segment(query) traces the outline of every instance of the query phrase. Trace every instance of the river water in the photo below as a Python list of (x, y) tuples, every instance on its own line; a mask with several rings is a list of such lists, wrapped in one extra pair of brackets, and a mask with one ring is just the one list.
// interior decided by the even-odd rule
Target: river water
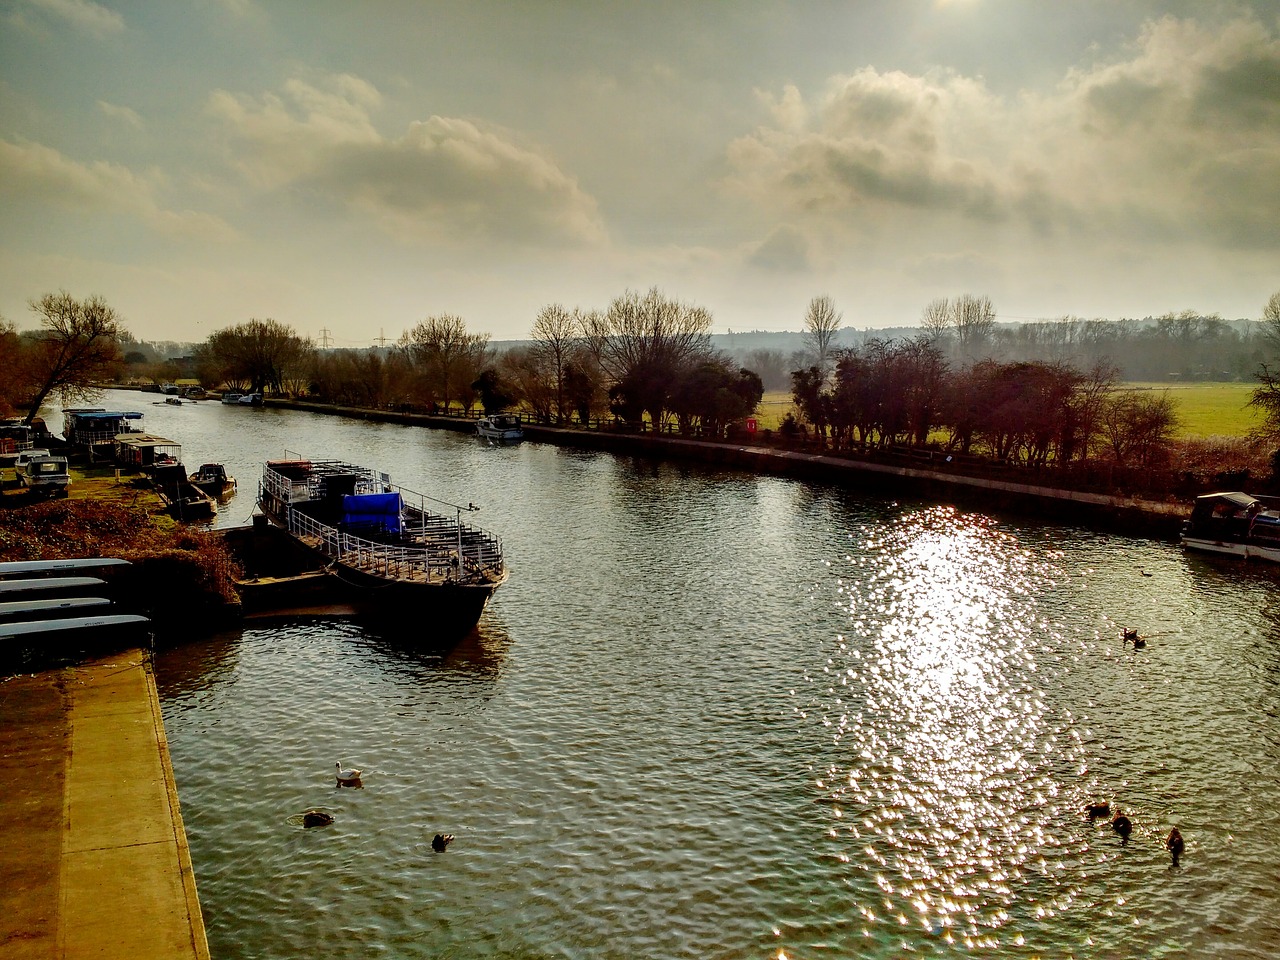
[[(1274, 957), (1280, 945), (1280, 605), (1275, 572), (1185, 555), (1178, 547), (798, 481), (674, 465), (534, 444), (498, 449), (459, 434), (209, 403), (161, 408), (134, 394), (112, 394), (106, 405), (145, 410), (147, 429), (183, 442), (187, 466), (221, 459), (242, 484), (218, 523), (248, 521), (261, 460), (291, 451), (375, 465), (409, 488), (483, 508), (472, 519), (503, 537), (512, 573), (473, 635), (447, 653), (414, 649), (430, 623), (377, 634), (354, 620), (268, 620), (160, 653), (156, 678), (213, 957), (784, 958), (845, 957)], [(1132, 819), (1127, 843), (1082, 808), (1101, 798)], [(333, 826), (302, 830), (288, 818), (315, 806), (335, 815)], [(364, 769), (363, 789), (335, 788), (336, 761)], [(1187, 839), (1182, 865), (1174, 869), (1163, 840), (1174, 824)], [(1120, 644), (1123, 625), (1150, 635), (1144, 650)], [(430, 848), (434, 833), (456, 835), (444, 854)]]

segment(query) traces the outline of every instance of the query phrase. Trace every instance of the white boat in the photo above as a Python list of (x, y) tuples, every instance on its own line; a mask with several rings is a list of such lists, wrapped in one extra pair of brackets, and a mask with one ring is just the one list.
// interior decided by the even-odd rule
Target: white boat
[(1280, 497), (1257, 496), (1241, 492), (1219, 492), (1196, 497), (1190, 517), (1183, 527), (1180, 541), (1188, 549), (1246, 558), (1254, 558), (1280, 563)]
[(239, 392), (228, 391), (221, 394), (221, 403), (230, 405), (239, 404), (242, 396)]
[(260, 487), (259, 507), (267, 519), (317, 556), (332, 579), (331, 594), (340, 594), (370, 614), (388, 619), (400, 629), (421, 629), (423, 642), (465, 634), (476, 625), (490, 597), (508, 577), (501, 542), (496, 536), (461, 522), (461, 515), (479, 508), (442, 502), (391, 483), (387, 475), (342, 461), (295, 458), (265, 463)]
[(523, 440), (524, 435), (519, 415), (498, 414), (481, 418), (477, 422), (477, 435), (481, 437), (497, 443), (517, 443)]

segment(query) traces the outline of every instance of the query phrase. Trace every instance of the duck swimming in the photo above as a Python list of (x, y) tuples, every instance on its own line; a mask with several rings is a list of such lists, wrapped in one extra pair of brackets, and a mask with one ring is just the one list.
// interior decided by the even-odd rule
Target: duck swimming
[(1084, 810), (1090, 820), (1094, 820), (1103, 817), (1110, 816), (1111, 810), (1109, 802), (1103, 801), (1088, 804)]
[(1122, 839), (1127, 841), (1132, 831), (1132, 825), (1130, 819), (1122, 814), (1118, 814), (1112, 821), (1112, 828)]
[(362, 771), (358, 769), (343, 769), (342, 764), (338, 761), (335, 765), (336, 775), (338, 786), (356, 786), (360, 785)]
[(437, 852), (444, 852), (448, 844), (453, 841), (454, 837), (452, 834), (437, 834), (433, 838), (431, 842), (432, 849)]
[(327, 813), (315, 810), (308, 810), (302, 816), (302, 825), (306, 828), (331, 825), (334, 821), (334, 817)]
[(1172, 863), (1174, 867), (1179, 866), (1179, 860), (1185, 846), (1183, 838), (1177, 827), (1173, 827), (1170, 832), (1166, 841), (1166, 847), (1170, 851), (1172, 858)]

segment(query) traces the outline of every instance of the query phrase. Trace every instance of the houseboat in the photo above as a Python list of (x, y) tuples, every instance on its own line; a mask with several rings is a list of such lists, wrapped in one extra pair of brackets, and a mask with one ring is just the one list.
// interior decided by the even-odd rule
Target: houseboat
[(110, 460), (115, 456), (116, 439), (120, 434), (141, 433), (141, 427), (136, 422), (142, 419), (142, 413), (134, 411), (108, 411), (101, 408), (71, 408), (64, 411), (63, 436), (67, 443), (88, 451), (91, 461), (100, 458)]
[(1190, 517), (1184, 525), (1180, 541), (1188, 549), (1280, 563), (1280, 497), (1254, 495), (1241, 492), (1219, 492), (1196, 497)]
[(476, 625), (489, 599), (508, 576), (500, 540), (492, 534), (462, 522), (462, 514), (479, 508), (442, 502), (391, 483), (389, 476), (365, 467), (334, 460), (313, 460), (295, 457), (265, 463), (259, 491), (259, 507), (265, 517), (318, 557), (324, 569), (335, 578), (334, 591), (350, 597), (361, 611), (425, 633), (412, 639), (426, 644), (463, 635)]

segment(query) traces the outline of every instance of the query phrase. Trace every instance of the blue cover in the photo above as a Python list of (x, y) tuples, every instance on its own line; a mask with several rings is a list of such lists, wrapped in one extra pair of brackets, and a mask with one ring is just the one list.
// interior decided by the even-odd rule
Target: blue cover
[(373, 526), (391, 533), (400, 533), (401, 496), (398, 492), (372, 494), (344, 495), (342, 499), (343, 515), (343, 524), (350, 527)]

